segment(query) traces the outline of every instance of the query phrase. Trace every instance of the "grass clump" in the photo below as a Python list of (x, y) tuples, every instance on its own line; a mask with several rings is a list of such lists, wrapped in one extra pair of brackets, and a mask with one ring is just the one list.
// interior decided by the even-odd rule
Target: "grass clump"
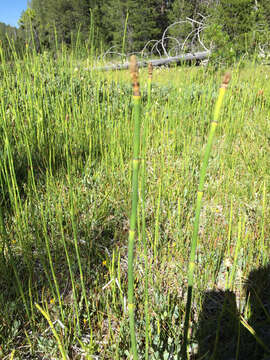
[[(59, 56), (55, 59), (49, 54), (28, 56), (24, 62), (16, 61), (12, 64), (1, 63), (0, 104), (0, 178), (2, 214), (0, 252), (0, 357), (18, 359), (53, 357), (81, 358), (124, 359), (130, 357), (130, 335), (128, 313), (128, 236), (131, 204), (130, 193), (132, 170), (130, 163), (133, 145), (132, 96), (128, 72), (96, 73), (78, 68), (73, 56)], [(210, 358), (215, 351), (215, 358), (262, 359), (266, 356), (267, 335), (269, 330), (267, 285), (258, 288), (261, 279), (268, 283), (269, 233), (269, 146), (269, 70), (263, 67), (231, 69), (233, 81), (224, 100), (206, 175), (203, 205), (201, 211), (192, 304), (190, 313), (189, 356)], [(142, 161), (138, 185), (137, 234), (133, 265), (134, 283), (134, 313), (138, 358), (163, 359), (180, 357), (187, 295), (187, 270), (194, 219), (194, 209), (201, 165), (221, 76), (206, 69), (182, 68), (156, 69), (149, 88), (145, 69), (140, 74), (141, 79), (143, 131), (146, 135), (140, 146)], [(37, 307), (45, 311), (48, 319)]]

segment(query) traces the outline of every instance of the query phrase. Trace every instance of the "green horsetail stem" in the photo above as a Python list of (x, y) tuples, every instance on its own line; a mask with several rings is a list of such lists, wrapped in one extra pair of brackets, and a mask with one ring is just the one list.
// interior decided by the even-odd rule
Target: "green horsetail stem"
[(128, 249), (128, 305), (130, 328), (131, 345), (133, 357), (133, 360), (138, 360), (135, 330), (135, 315), (134, 292), (134, 278), (133, 269), (134, 249), (135, 235), (137, 219), (138, 191), (138, 179), (139, 163), (140, 141), (141, 110), (141, 100), (139, 82), (137, 61), (135, 56), (131, 56), (130, 63), (130, 72), (132, 80), (134, 109), (134, 131), (133, 150), (132, 173), (132, 206), (130, 220), (129, 240)]
[(151, 101), (151, 94), (152, 84), (153, 70), (153, 66), (151, 62), (149, 62), (148, 65), (148, 86), (147, 90), (148, 90), (147, 92), (148, 96), (147, 101), (148, 99), (148, 106), (150, 105)]
[(148, 88), (147, 109), (147, 113), (144, 119), (144, 124), (142, 138), (142, 147), (141, 170), (141, 191), (142, 211), (141, 215), (142, 219), (142, 226), (141, 230), (143, 246), (144, 250), (144, 261), (145, 265), (144, 272), (145, 287), (144, 296), (145, 323), (145, 360), (149, 360), (149, 345), (150, 341), (149, 334), (150, 323), (149, 310), (149, 295), (148, 291), (149, 277), (149, 270), (147, 250), (146, 229), (146, 222), (145, 218), (146, 208), (145, 202), (146, 194), (146, 159), (147, 145), (146, 140), (148, 136), (148, 127), (149, 115), (151, 103), (151, 91), (152, 81), (153, 67), (152, 63), (148, 63)]
[(145, 218), (146, 208), (145, 202), (146, 194), (146, 139), (146, 130), (144, 127), (142, 150), (143, 154), (142, 161), (142, 171), (141, 175), (142, 179), (141, 191), (142, 209), (142, 237), (144, 252), (144, 258), (145, 266), (144, 270), (145, 286), (144, 297), (145, 297), (144, 301), (145, 319), (145, 360), (149, 359), (149, 329), (150, 325), (149, 310), (149, 296), (148, 289), (149, 279), (148, 281), (149, 275), (149, 269), (147, 251), (146, 228), (146, 222)]
[(219, 90), (218, 98), (215, 106), (213, 120), (211, 124), (208, 140), (204, 156), (202, 167), (200, 173), (199, 185), (198, 187), (196, 204), (194, 225), (193, 226), (193, 233), (191, 245), (190, 257), (188, 271), (188, 290), (186, 308), (184, 327), (183, 350), (183, 358), (187, 358), (187, 342), (189, 327), (190, 309), (191, 311), (192, 294), (194, 282), (195, 260), (196, 254), (198, 235), (200, 215), (205, 179), (208, 164), (212, 146), (215, 133), (221, 108), (226, 90), (231, 77), (228, 72), (224, 77), (222, 84)]

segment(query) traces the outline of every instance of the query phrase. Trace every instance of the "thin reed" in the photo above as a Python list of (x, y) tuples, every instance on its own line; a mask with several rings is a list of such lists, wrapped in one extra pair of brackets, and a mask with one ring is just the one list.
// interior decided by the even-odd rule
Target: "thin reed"
[(130, 71), (132, 80), (134, 108), (134, 132), (133, 149), (132, 172), (132, 206), (130, 220), (129, 240), (128, 251), (128, 303), (130, 326), (130, 331), (132, 351), (134, 360), (138, 359), (136, 339), (135, 328), (135, 315), (134, 292), (134, 276), (133, 271), (134, 249), (135, 236), (137, 219), (138, 193), (138, 180), (140, 156), (140, 137), (141, 115), (141, 106), (140, 101), (141, 99), (139, 83), (138, 69), (136, 57), (132, 56), (130, 60)]
[(188, 269), (188, 288), (186, 308), (185, 317), (184, 328), (183, 351), (183, 356), (186, 358), (188, 334), (189, 328), (190, 314), (192, 299), (192, 295), (194, 284), (194, 274), (196, 265), (195, 262), (197, 246), (200, 218), (201, 209), (202, 205), (202, 201), (205, 184), (205, 179), (210, 155), (217, 126), (222, 104), (227, 87), (230, 80), (230, 74), (227, 73), (224, 77), (222, 84), (219, 90), (219, 94), (216, 103), (214, 111), (213, 120), (211, 123), (207, 144), (205, 149), (203, 161), (200, 173), (197, 195), (195, 211), (195, 216), (193, 228), (193, 233), (191, 242), (190, 257)]

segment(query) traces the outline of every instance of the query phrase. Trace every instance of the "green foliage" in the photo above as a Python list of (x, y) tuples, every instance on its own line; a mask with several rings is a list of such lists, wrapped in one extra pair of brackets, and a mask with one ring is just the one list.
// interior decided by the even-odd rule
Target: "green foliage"
[[(12, 58), (12, 53), (15, 53), (14, 52), (18, 55), (21, 53), (23, 45), (22, 42), (22, 36), (23, 36), (22, 32), (18, 29), (0, 22), (0, 51), (6, 60)], [(2, 59), (0, 54), (0, 63)]]
[(267, 22), (269, 28), (270, 24), (270, 3), (267, 1), (262, 0), (258, 0), (258, 3), (261, 8), (263, 14)]
[(39, 52), (46, 50), (56, 50), (63, 47), (77, 49), (76, 55), (85, 53), (98, 54), (113, 46), (112, 53), (128, 53), (142, 50), (149, 40), (160, 40), (164, 31), (170, 24), (190, 18), (195, 21), (191, 24), (179, 24), (169, 28), (165, 45), (172, 49), (176, 47), (190, 36), (184, 47), (184, 51), (196, 51), (202, 48), (198, 39), (191, 41), (196, 32), (203, 27), (200, 37), (213, 52), (212, 61), (221, 64), (231, 63), (243, 56), (253, 56), (261, 46), (265, 49), (269, 49), (270, 6), (268, 1), (258, 0), (223, 0), (219, 1), (187, 0), (148, 0), (141, 2), (133, 0), (31, 0), (26, 11), (22, 13), (19, 23), (19, 29), (0, 26), (0, 38), (5, 51), (11, 47), (6, 35), (11, 39), (19, 55), (27, 48)]
[(39, 20), (37, 14), (35, 10), (31, 8), (29, 8), (23, 12), (19, 20), (19, 25), (24, 35), (24, 41), (26, 42), (27, 46), (38, 51), (40, 50), (40, 31), (39, 29), (40, 25)]
[[(130, 208), (132, 141), (133, 128), (130, 75), (125, 72), (105, 73), (85, 71), (86, 63), (77, 64), (74, 54), (67, 56), (64, 52), (55, 59), (51, 52), (30, 53), (24, 59), (5, 63), (0, 65), (0, 114), (1, 124), (0, 180), (3, 220), (0, 224), (0, 358), (9, 358), (14, 348), (18, 359), (41, 359), (48, 354), (61, 360), (57, 342), (46, 320), (35, 307), (36, 302), (48, 313), (62, 344), (71, 359), (101, 357), (105, 360), (128, 358), (130, 349), (127, 308), (127, 244)], [(149, 360), (180, 358), (185, 309), (187, 268), (196, 194), (203, 147), (206, 141), (221, 75), (201, 68), (154, 69), (151, 101), (147, 101), (147, 74), (142, 69), (140, 78), (143, 97), (142, 101), (143, 129), (147, 135), (145, 147), (145, 206), (143, 215), (140, 200), (138, 206), (138, 227), (134, 260), (134, 296), (136, 331), (139, 359), (145, 355), (145, 262), (148, 266)], [(257, 332), (262, 341), (269, 332), (269, 320), (261, 321), (262, 311), (255, 312), (245, 301), (255, 304), (255, 298), (248, 296), (242, 285), (250, 271), (269, 259), (269, 206), (270, 152), (268, 111), (270, 88), (268, 70), (264, 67), (249, 67), (240, 71), (233, 69), (233, 82), (228, 90), (208, 169), (199, 233), (196, 279), (191, 317), (190, 351), (199, 347), (200, 359), (215, 342), (219, 313), (215, 310), (222, 301), (206, 302), (204, 297), (217, 289), (225, 290), (226, 278), (230, 279), (239, 312)], [(230, 312), (225, 312), (224, 320), (220, 319), (220, 334), (217, 354), (222, 354), (225, 347), (227, 359), (235, 357), (238, 338), (230, 331), (233, 319)], [(246, 332), (240, 327), (239, 358), (253, 360), (262, 351), (250, 335), (247, 350), (245, 346)], [(260, 275), (265, 282), (256, 279), (252, 281), (263, 286), (257, 293), (267, 310), (269, 301), (269, 271)], [(142, 239), (142, 217), (145, 217), (146, 243)], [(233, 256), (233, 269), (224, 259)]]
[(213, 64), (220, 65), (226, 65), (234, 62), (236, 55), (235, 49), (234, 49), (229, 37), (227, 33), (223, 31), (223, 26), (216, 23), (213, 23), (207, 27), (204, 33), (204, 40), (206, 45), (212, 48), (211, 61)]
[(165, 2), (161, 0), (147, 0), (139, 3), (137, 0), (127, 0), (129, 1), (119, 0), (117, 1), (111, 0), (103, 4), (104, 15), (105, 13), (107, 18), (104, 18), (104, 26), (109, 32), (109, 36), (107, 39), (112, 42), (113, 45), (117, 45), (120, 51), (125, 29), (125, 22), (128, 14), (126, 44), (125, 51), (138, 51), (142, 49), (149, 39), (160, 39), (161, 35), (168, 23), (166, 7)]
[(215, 7), (211, 8), (206, 30), (203, 35), (208, 46), (212, 48), (213, 52), (212, 57), (212, 61), (218, 63), (231, 63), (240, 57), (244, 55), (248, 57), (253, 55), (257, 50), (260, 44), (264, 44), (268, 37), (269, 31), (269, 24), (265, 15), (264, 8), (258, 3), (256, 7), (253, 0), (220, 0)]

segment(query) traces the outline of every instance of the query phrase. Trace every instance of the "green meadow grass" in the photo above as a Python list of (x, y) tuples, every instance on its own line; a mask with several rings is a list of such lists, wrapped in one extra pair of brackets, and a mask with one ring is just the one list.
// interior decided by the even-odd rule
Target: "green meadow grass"
[[(75, 57), (64, 52), (55, 59), (50, 55), (27, 55), (24, 60), (0, 64), (0, 184), (1, 188), (0, 297), (0, 359), (131, 359), (128, 311), (128, 238), (131, 197), (133, 132), (133, 104), (129, 72), (103, 73), (84, 70), (84, 63), (78, 69)], [(206, 175), (200, 220), (187, 355), (191, 359), (263, 359), (269, 352), (267, 338), (270, 326), (269, 301), (269, 266), (270, 106), (269, 68), (252, 64), (242, 68), (231, 68), (232, 78), (224, 100)], [(147, 70), (140, 71), (142, 132), (147, 135), (141, 152), (145, 162), (139, 172), (139, 205), (137, 211), (137, 230), (135, 239), (134, 272), (135, 325), (139, 359), (179, 359), (183, 340), (189, 258), (200, 170), (223, 72), (200, 68), (179, 67), (167, 69), (154, 69), (150, 102)]]

